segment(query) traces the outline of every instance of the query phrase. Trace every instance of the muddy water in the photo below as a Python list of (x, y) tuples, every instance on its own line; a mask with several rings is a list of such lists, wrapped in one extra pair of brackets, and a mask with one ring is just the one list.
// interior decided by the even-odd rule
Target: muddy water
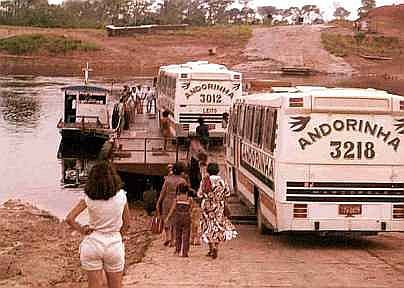
[(61, 140), (56, 125), (62, 114), (63, 106), (63, 98), (60, 88), (65, 85), (80, 84), (80, 79), (71, 78), (13, 77), (0, 77), (0, 203), (10, 199), (20, 199), (32, 203), (42, 209), (46, 209), (58, 217), (64, 217), (69, 208), (81, 197), (82, 193), (80, 189), (65, 189), (61, 183), (62, 173), (62, 162), (56, 158), (58, 147)]

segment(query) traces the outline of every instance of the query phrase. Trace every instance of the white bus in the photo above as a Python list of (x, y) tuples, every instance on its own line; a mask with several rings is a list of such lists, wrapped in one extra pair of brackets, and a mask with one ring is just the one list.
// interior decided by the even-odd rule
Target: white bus
[(373, 234), (384, 231), (404, 231), (404, 225), (404, 125), (404, 98), (373, 89), (348, 89), (313, 87), (291, 87), (283, 89), (278, 88), (271, 93), (256, 94), (235, 99), (232, 109), (226, 140), (226, 156), (228, 181), (243, 201), (256, 210), (258, 227), (261, 231), (268, 229), (276, 232), (299, 231), (318, 231), (323, 234), (330, 233), (344, 233)]
[(178, 65), (160, 66), (157, 82), (157, 105), (160, 114), (167, 109), (170, 113), (170, 118), (175, 137), (185, 137), (195, 133), (199, 118), (203, 118), (205, 122), (209, 127), (211, 137), (223, 137), (226, 129), (231, 104), (233, 98), (241, 96), (242, 92), (242, 84), (241, 74), (227, 69), (224, 65), (210, 64), (206, 61), (197, 61)]

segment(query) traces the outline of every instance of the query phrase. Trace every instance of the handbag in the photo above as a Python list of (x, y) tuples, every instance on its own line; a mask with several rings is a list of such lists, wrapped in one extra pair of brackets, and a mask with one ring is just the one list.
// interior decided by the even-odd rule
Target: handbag
[(163, 230), (164, 222), (160, 217), (156, 216), (154, 216), (151, 221), (151, 229), (153, 234), (161, 234)]

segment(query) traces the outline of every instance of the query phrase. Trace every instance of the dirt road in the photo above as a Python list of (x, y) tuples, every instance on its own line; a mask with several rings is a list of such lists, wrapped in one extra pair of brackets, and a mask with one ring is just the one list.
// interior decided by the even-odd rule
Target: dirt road
[(131, 267), (125, 279), (125, 287), (147, 288), (160, 287), (268, 287), (347, 287), (402, 287), (404, 278), (404, 262), (402, 257), (404, 250), (404, 234), (387, 234), (375, 237), (352, 240), (347, 239), (323, 238), (304, 236), (264, 236), (256, 234), (254, 226), (239, 226), (240, 235), (239, 239), (226, 243), (221, 250), (218, 259), (214, 261), (206, 257), (206, 247), (192, 248), (189, 258), (174, 257), (172, 250), (163, 246), (161, 241), (154, 241), (143, 262)]
[(323, 73), (338, 74), (352, 74), (355, 70), (342, 58), (333, 56), (322, 47), (321, 40), (321, 33), (327, 27), (322, 25), (303, 25), (299, 26), (282, 26), (266, 28), (255, 28), (252, 37), (248, 43), (244, 53), (248, 60), (248, 62), (235, 66), (247, 74), (257, 73), (270, 70), (278, 70), (283, 66), (302, 66), (309, 67), (315, 70)]

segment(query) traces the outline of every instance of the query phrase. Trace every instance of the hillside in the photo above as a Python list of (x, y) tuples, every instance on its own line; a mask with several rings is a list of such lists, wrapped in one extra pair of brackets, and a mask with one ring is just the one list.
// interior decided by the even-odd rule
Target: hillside
[[(40, 49), (34, 53), (27, 51), (18, 55), (11, 50), (4, 49), (0, 51), (0, 68), (1, 74), (26, 74), (48, 76), (77, 76), (82, 74), (81, 69), (88, 60), (95, 76), (105, 76), (117, 79), (134, 76), (155, 75), (159, 66), (171, 63), (180, 63), (192, 60), (203, 60), (230, 65), (238, 64), (243, 61), (242, 51), (251, 35), (251, 28), (244, 26), (221, 26), (198, 28), (190, 28), (184, 31), (169, 31), (139, 35), (131, 37), (108, 37), (105, 31), (92, 29), (53, 29), (0, 26), (0, 41), (22, 35), (44, 35), (49, 36), (53, 39), (60, 39), (61, 37), (82, 43), (86, 43), (98, 49), (71, 49), (65, 53), (48, 53), (56, 51), (47, 51)], [(209, 56), (208, 49), (217, 47), (217, 55)], [(55, 47), (55, 45), (48, 45), (45, 47)]]
[[(370, 87), (387, 90), (394, 93), (404, 95), (404, 5), (395, 5), (378, 7), (370, 11), (367, 16), (360, 20), (367, 20), (370, 29), (369, 33), (357, 33), (348, 25), (339, 25), (335, 23), (336, 27), (327, 30), (322, 34), (323, 47), (333, 54), (341, 57), (355, 69), (358, 73), (351, 79), (345, 80), (337, 85), (359, 87), (366, 88)], [(364, 55), (380, 56), (390, 58), (392, 60), (378, 60), (364, 59)]]
[(362, 19), (372, 21), (375, 26), (377, 32), (387, 35), (399, 35), (403, 36), (404, 32), (402, 28), (404, 27), (404, 4), (399, 4), (401, 5), (383, 6), (374, 9), (369, 12), (367, 16)]

